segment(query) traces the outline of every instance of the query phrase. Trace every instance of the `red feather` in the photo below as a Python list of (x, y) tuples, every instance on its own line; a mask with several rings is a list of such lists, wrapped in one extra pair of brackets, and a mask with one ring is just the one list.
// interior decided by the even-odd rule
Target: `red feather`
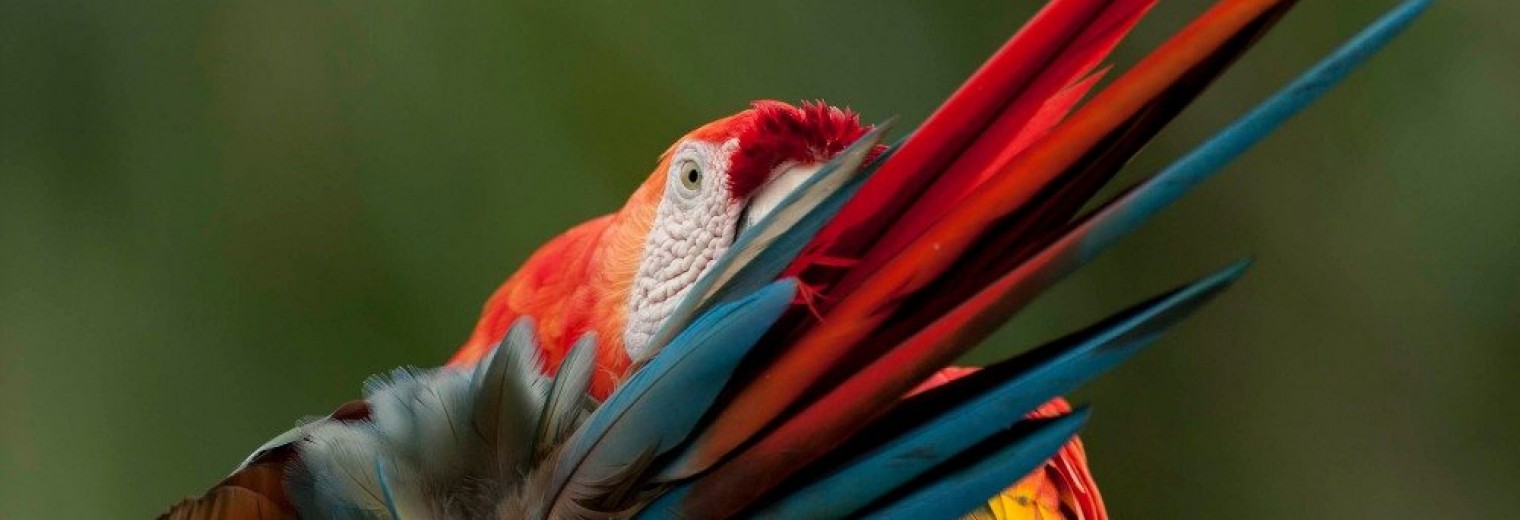
[[(1086, 72), (1085, 63), (1102, 57), (1089, 54), (1112, 46), (1071, 47), (1074, 42), (1108, 40), (1079, 37), (1095, 31), (1118, 38), (1110, 33), (1130, 25), (1110, 23), (1115, 19), (1129, 22), (1151, 4), (1150, 0), (1115, 1), (1057, 0), (1040, 12), (959, 89), (887, 160), (844, 209), (822, 231), (802, 257), (815, 258), (819, 249), (850, 258), (862, 250), (909, 205), (920, 186), (933, 180), (1000, 112), (1027, 91), (1039, 94), (1025, 87), (1044, 75), (1046, 65), (1073, 63), (1053, 88), (1044, 90), (1045, 97), (1021, 103), (1038, 109), (1070, 78)], [(838, 310), (796, 342), (788, 341), (781, 359), (762, 372), (766, 376), (738, 397), (740, 405), (729, 408), (698, 443), (691, 471), (706, 466), (759, 430), (766, 418), (786, 407), (866, 333), (880, 324), (887, 315), (870, 313), (863, 302), (882, 303), (884, 294), (845, 297), (830, 289), (827, 282), (805, 274), (803, 281), (826, 296), (821, 306)], [(926, 276), (907, 280), (899, 276), (886, 283), (920, 286), (930, 280)], [(1050, 59), (1070, 49), (1083, 59)], [(955, 256), (952, 249), (937, 260), (938, 269)], [(1020, 108), (1007, 113), (1027, 121), (1034, 113), (1018, 114)], [(825, 305), (831, 299), (838, 305), (855, 304), (855, 309)], [(809, 266), (793, 264), (793, 275)], [(1017, 134), (1008, 131), (1002, 137), (1006, 142)], [(757, 414), (744, 411), (751, 406), (759, 406)], [(937, 265), (926, 257), (923, 267)], [(772, 388), (778, 384), (790, 386), (785, 389)], [(778, 341), (798, 338), (777, 336)]]
[(776, 167), (787, 162), (814, 163), (826, 161), (851, 144), (871, 128), (860, 125), (858, 115), (851, 111), (830, 106), (820, 102), (805, 102), (799, 107), (775, 100), (763, 100), (752, 103), (752, 109), (735, 118), (735, 127), (727, 131), (738, 138), (739, 147), (730, 159), (728, 173), (731, 196), (744, 199), (769, 180)]
[[(783, 347), (782, 353), (720, 413), (683, 461), (690, 472), (722, 458), (761, 431), (777, 416), (786, 418), (696, 484), (688, 496), (688, 511), (716, 515), (739, 510), (766, 490), (762, 483), (775, 483), (832, 448), (923, 380), (991, 331), (1008, 314), (1031, 299), (1050, 280), (1028, 278), (1044, 272), (1027, 263), (986, 287), (984, 273), (956, 272), (957, 279), (973, 278), (978, 289), (967, 301), (941, 307), (952, 312), (938, 318), (917, 304), (907, 323), (887, 326), (903, 303), (919, 295), (998, 222), (1027, 206), (1048, 186), (1062, 177), (1118, 132), (1140, 122), (1151, 122), (1147, 109), (1170, 96), (1174, 86), (1193, 94), (1194, 69), (1204, 70), (1210, 78), (1286, 8), (1271, 0), (1225, 1), (1208, 12), (1006, 166), (939, 219), (827, 312), (823, 321)], [(809, 393), (819, 396), (792, 417), (783, 411), (803, 403)], [(829, 374), (844, 376), (831, 391)], [(858, 352), (858, 345), (871, 345), (870, 352)], [(978, 253), (996, 253), (996, 249), (978, 248)], [(920, 329), (909, 337), (897, 331)], [(1166, 106), (1173, 114), (1180, 106)]]

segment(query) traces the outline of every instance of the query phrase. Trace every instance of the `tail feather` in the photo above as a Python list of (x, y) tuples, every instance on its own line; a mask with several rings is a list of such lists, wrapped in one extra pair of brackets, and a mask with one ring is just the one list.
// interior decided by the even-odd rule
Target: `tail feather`
[(923, 196), (915, 200), (883, 231), (880, 239), (870, 244), (859, 264), (852, 267), (846, 280), (831, 290), (836, 294), (849, 294), (851, 279), (856, 283), (873, 273), (941, 218), (1004, 168), (1039, 137), (1053, 129), (1095, 83), (1096, 77), (1087, 77), (1156, 2), (1152, 1), (1134, 2), (1114, 2), (1095, 14), (1091, 22), (1067, 42), (1064, 47), (1029, 80), (1027, 85), (965, 149), (927, 186)]
[[(1048, 66), (1050, 57), (1064, 55), (1073, 39), (1109, 12), (1130, 10), (1151, 3), (1147, 0), (1054, 0), (1047, 5), (1001, 48), (930, 116), (903, 144), (892, 160), (884, 163), (878, 173), (844, 209), (822, 230), (808, 248), (822, 251), (803, 259), (822, 256), (852, 258), (877, 239), (908, 201), (918, 197), (935, 177), (1014, 100), (1022, 97), (1029, 86)], [(786, 274), (801, 275), (808, 265), (794, 265)], [(1037, 104), (1040, 100), (1036, 94), (1023, 98)]]
[[(954, 455), (1004, 428), (1040, 404), (1083, 383), (1118, 364), (1243, 275), (1247, 263), (1241, 262), (1199, 281), (1132, 308), (1091, 327), (957, 381), (911, 398), (883, 417), (880, 396), (901, 396), (926, 377), (917, 377), (903, 367), (923, 365), (920, 345), (904, 344), (851, 377), (695, 483), (685, 502), (685, 514), (705, 517), (730, 515), (765, 493), (767, 483), (778, 483), (796, 473), (808, 483), (801, 490), (775, 503), (777, 507), (813, 507), (815, 503), (857, 507), (930, 468), (941, 460), (924, 454)], [(860, 458), (830, 472), (828, 462), (809, 464), (831, 453), (861, 453)], [(827, 518), (854, 511), (850, 508), (820, 515)], [(861, 431), (869, 423), (875, 432)]]
[(1253, 22), (1274, 18), (1286, 4), (1270, 1), (1226, 0), (1194, 23), (1064, 122), (932, 226), (909, 246), (847, 295), (832, 295), (840, 301), (820, 322), (781, 345), (777, 359), (761, 370), (766, 376), (737, 391), (734, 398), (695, 443), (689, 462), (696, 466), (709, 465), (751, 438), (803, 398), (809, 390), (826, 383), (823, 379), (901, 308), (902, 304), (946, 272), (955, 259), (1004, 216), (1014, 213), (1060, 173), (1076, 164), (1084, 155), (1183, 79), (1188, 71), (1203, 63), (1240, 34), (1253, 30)]

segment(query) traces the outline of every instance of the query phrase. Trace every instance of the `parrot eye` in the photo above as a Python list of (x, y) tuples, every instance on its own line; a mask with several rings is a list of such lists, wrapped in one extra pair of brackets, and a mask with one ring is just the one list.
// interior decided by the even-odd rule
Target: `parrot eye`
[(681, 181), (684, 187), (693, 190), (697, 190), (701, 188), (702, 175), (701, 171), (695, 163), (688, 162), (682, 165), (680, 176)]

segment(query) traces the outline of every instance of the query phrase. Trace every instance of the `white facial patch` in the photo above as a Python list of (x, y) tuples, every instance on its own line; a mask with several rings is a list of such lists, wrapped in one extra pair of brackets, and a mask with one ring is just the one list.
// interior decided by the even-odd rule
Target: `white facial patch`
[(664, 195), (658, 207), (631, 290), (624, 345), (631, 358), (642, 359), (651, 339), (698, 279), (733, 244), (743, 206), (731, 196), (726, 175), (732, 151), (738, 147), (738, 140), (732, 139), (719, 146), (701, 142), (683, 142), (672, 155)]

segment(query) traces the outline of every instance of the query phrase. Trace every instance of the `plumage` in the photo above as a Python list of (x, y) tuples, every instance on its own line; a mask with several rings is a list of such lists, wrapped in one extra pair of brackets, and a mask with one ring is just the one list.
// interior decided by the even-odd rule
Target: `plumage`
[[(476, 395), (470, 401), (469, 413), (473, 422), (473, 429), (499, 472), (524, 471), (533, 462), (538, 443), (524, 445), (523, 439), (538, 439), (542, 431), (541, 421), (551, 413), (559, 413), (560, 403), (548, 404), (551, 385), (535, 375), (543, 369), (538, 345), (534, 338), (533, 320), (521, 317), (509, 331), (501, 346), (476, 368), (469, 383)], [(576, 377), (574, 363), (577, 352), (585, 352), (595, 348), (595, 334), (587, 333), (575, 346), (558, 374), (567, 380)]]
[(565, 440), (586, 412), (586, 404), (592, 373), (596, 369), (595, 360), (596, 345), (594, 334), (586, 334), (570, 351), (555, 377), (546, 395), (534, 437), (533, 454), (540, 459)]
[(1085, 424), (1089, 414), (1088, 409), (1079, 409), (1070, 414), (1050, 419), (1021, 421), (1012, 428), (998, 433), (967, 452), (959, 454), (936, 472), (922, 477), (921, 481), (910, 485), (895, 497), (883, 497), (886, 502), (867, 510), (862, 516), (869, 518), (954, 518), (968, 514), (1047, 459)]
[[(827, 293), (836, 303), (818, 322), (806, 322), (804, 330), (789, 333), (776, 345), (777, 359), (762, 370), (768, 376), (739, 391), (734, 403), (695, 444), (694, 464), (712, 463), (752, 437), (772, 419), (801, 399), (805, 390), (823, 382), (830, 369), (851, 356), (870, 356), (857, 348), (862, 345), (892, 345), (904, 336), (905, 324), (883, 327), (903, 304), (916, 298), (932, 302), (913, 309), (912, 325), (921, 326), (955, 303), (934, 303), (931, 291), (944, 289), (959, 280), (981, 287), (987, 278), (1001, 276), (1003, 272), (957, 272), (952, 281), (931, 286), (991, 228), (1026, 205), (1049, 182), (1078, 162), (1082, 155), (1160, 96), (1189, 70), (1238, 35), (1282, 7), (1273, 2), (1224, 1), (1128, 73), (1004, 169), (1005, 175), (995, 176), (933, 224), (907, 247), (876, 267), (867, 263), (857, 266)], [(1017, 261), (1018, 257), (1002, 250), (974, 250), (969, 254), (997, 255)], [(928, 377), (934, 370), (920, 370), (917, 379)], [(879, 397), (884, 403), (894, 392), (883, 392)], [(889, 162), (880, 167), (883, 176), (891, 166)], [(895, 393), (901, 396), (916, 380)], [(945, 363), (956, 353), (946, 352)], [(971, 294), (952, 295), (964, 299)]]
[(159, 517), (164, 520), (227, 519), (250, 520), (293, 520), (298, 518), (294, 512), (281, 508), (264, 494), (240, 486), (230, 485), (221, 485), (214, 488), (203, 497), (185, 500), (171, 507), (170, 511)]
[[(730, 159), (729, 180), (732, 196), (745, 198), (772, 179), (774, 167), (785, 162), (820, 162), (829, 161), (850, 145), (858, 142), (868, 130), (860, 126), (854, 114), (834, 108), (822, 103), (804, 103), (798, 107), (775, 101), (758, 101), (753, 104), (751, 117), (741, 118), (729, 129), (709, 129), (725, 137), (731, 136), (743, 144)], [(699, 129), (694, 135), (700, 137), (703, 132)]]
[[(940, 144), (935, 156), (951, 154), (940, 170), (928, 165), (886, 164), (883, 179), (895, 170), (921, 177), (906, 183), (923, 186), (922, 196), (908, 204), (878, 207), (852, 206), (851, 210), (871, 215), (872, 228), (858, 227), (848, 230), (848, 242), (822, 237), (813, 247), (830, 249), (834, 255), (856, 254), (869, 250), (855, 272), (869, 272), (927, 229), (925, 228), (973, 192), (1013, 158), (1053, 128), (1095, 84), (1099, 75), (1088, 76), (1155, 3), (1151, 1), (1109, 1), (1062, 27), (1053, 27), (1045, 34), (1045, 15), (1038, 16), (1003, 51), (1024, 60), (1016, 67), (1001, 68), (991, 61), (982, 73), (1015, 79), (1020, 86), (1003, 98), (982, 98), (987, 113), (994, 115), (981, 132), (966, 136), (959, 141)], [(954, 114), (949, 110), (978, 87), (970, 82), (945, 104), (944, 112)], [(903, 147), (924, 149), (937, 145), (933, 141), (920, 144), (917, 133)], [(1053, 16), (1076, 2), (1053, 2), (1045, 10)], [(867, 248), (852, 244), (874, 234), (881, 236)], [(1060, 37), (1020, 39), (1025, 32)], [(849, 221), (842, 218), (833, 224), (841, 233)], [(888, 224), (883, 221), (895, 211), (901, 214)], [(1043, 56), (1055, 56), (1044, 62), (1036, 61)], [(968, 106), (978, 99), (963, 99)]]
[(946, 372), (946, 367), (1044, 291), (1255, 144), (1407, 27), (1429, 0), (1408, 0), (1285, 88), (1160, 172), (1085, 214), (1080, 211), (1133, 155), (1283, 16), (1292, 0), (1223, 0), (1105, 88), (1095, 88), (1108, 71), (1100, 62), (1153, 4), (1151, 0), (1054, 0), (918, 129), (894, 146), (881, 145), (891, 125), (865, 126), (854, 113), (825, 105), (758, 102), (748, 111), (702, 126), (675, 143), (622, 210), (573, 229), (542, 248), (492, 296), (473, 335), (448, 367), (399, 370), (365, 383), (364, 399), (293, 429), (261, 447), (207, 495), (175, 506), (170, 518), (668, 518), (994, 517), (1104, 519), (1107, 515), (1074, 435), (1091, 413), (1058, 397), (1125, 360), (1240, 277), (1245, 261), (1121, 311), (1108, 319), (978, 371)]
[(749, 350), (789, 305), (795, 295), (795, 283), (786, 280), (774, 283), (732, 303), (719, 305), (699, 318), (597, 410), (567, 442), (564, 452), (559, 455), (546, 498), (550, 501), (544, 515), (552, 516), (563, 501), (603, 500), (596, 493), (607, 486), (620, 471), (642, 457), (660, 457), (685, 440), (689, 432), (724, 388), (723, 384)]
[[(1245, 264), (1237, 264), (1211, 277), (1121, 313), (1105, 321), (973, 375), (909, 398), (880, 420), (883, 425), (903, 426), (903, 431), (874, 431), (843, 446), (829, 448), (831, 458), (840, 459), (840, 453), (859, 453), (849, 462), (814, 464), (801, 469), (810, 476), (807, 486), (780, 497), (772, 497), (760, 511), (767, 516), (786, 518), (845, 517), (868, 505), (871, 497), (883, 495), (1008, 428), (1040, 404), (1079, 385), (1123, 361), (1244, 273)], [(842, 391), (820, 399), (726, 467), (741, 467), (745, 455), (779, 457), (819, 431), (818, 419), (849, 409), (850, 404), (829, 397), (848, 394)], [(850, 382), (870, 381), (875, 375), (863, 372)], [(786, 439), (789, 427), (797, 436)], [(868, 442), (878, 436), (886, 439), (876, 443)]]
[[(669, 188), (660, 172), (671, 169), (679, 149), (674, 145), (656, 166), (656, 173), (640, 186), (621, 210), (575, 227), (541, 247), (488, 299), (474, 333), (449, 363), (462, 366), (475, 363), (499, 341), (518, 316), (531, 316), (538, 320), (538, 335), (550, 376), (576, 339), (588, 331), (599, 334), (598, 365), (603, 368), (593, 373), (592, 396), (604, 398), (635, 358), (643, 359), (644, 346), (627, 344), (625, 332), (630, 322), (630, 302), (643, 261), (649, 257), (645, 249), (659, 218), (656, 210)], [(732, 150), (732, 174), (724, 179), (726, 197), (740, 197), (764, 186), (765, 160), (770, 169), (790, 164), (823, 164), (868, 131), (853, 112), (815, 103), (796, 107), (773, 101), (759, 101), (749, 110), (715, 121), (690, 132), (680, 143), (699, 142), (719, 147), (743, 141), (748, 144)], [(881, 151), (870, 146), (867, 159)]]

